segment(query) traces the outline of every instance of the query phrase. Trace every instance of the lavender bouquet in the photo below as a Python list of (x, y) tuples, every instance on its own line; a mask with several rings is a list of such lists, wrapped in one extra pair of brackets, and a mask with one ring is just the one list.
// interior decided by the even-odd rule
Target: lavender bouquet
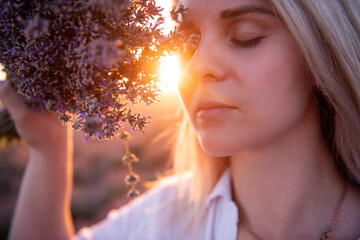
[[(70, 122), (75, 130), (83, 130), (86, 136), (102, 140), (110, 140), (125, 123), (129, 123), (133, 130), (143, 130), (150, 117), (132, 112), (128, 105), (142, 102), (149, 104), (156, 100), (158, 90), (157, 84), (160, 59), (167, 52), (173, 51), (176, 47), (174, 34), (164, 35), (161, 31), (163, 20), (160, 9), (153, 0), (46, 0), (25, 1), (17, 0), (8, 1), (0, 0), (0, 63), (4, 65), (4, 69), (7, 74), (7, 79), (14, 86), (22, 100), (35, 110), (55, 112), (64, 123)], [(1, 116), (1, 127), (0, 138), (10, 137), (11, 128), (6, 117)]]
[[(130, 135), (121, 129), (127, 122), (134, 131), (138, 130), (143, 131), (151, 116), (143, 116), (139, 113), (133, 113), (129, 105), (143, 102), (150, 105), (155, 100), (159, 91), (157, 83), (161, 56), (174, 51), (181, 42), (180, 38), (173, 32), (165, 36), (161, 31), (164, 19), (161, 15), (162, 9), (156, 5), (154, 0), (38, 0), (28, 1), (14, 0), (10, 1), (0, 0), (0, 61), (7, 75), (7, 79), (17, 91), (20, 98), (34, 110), (54, 112), (64, 124), (71, 124), (73, 129), (83, 131), (86, 138), (94, 138), (100, 140), (110, 140), (119, 132), (119, 137), (124, 141), (126, 152), (123, 158), (123, 164), (129, 167), (130, 172), (125, 178), (125, 182), (132, 187), (127, 195), (136, 196), (138, 193), (134, 186), (140, 179), (132, 170), (131, 163), (139, 160), (130, 152), (127, 143)], [(3, 110), (0, 114), (0, 140), (11, 140), (18, 137), (9, 114)], [(177, 18), (179, 11), (173, 10), (171, 14)]]

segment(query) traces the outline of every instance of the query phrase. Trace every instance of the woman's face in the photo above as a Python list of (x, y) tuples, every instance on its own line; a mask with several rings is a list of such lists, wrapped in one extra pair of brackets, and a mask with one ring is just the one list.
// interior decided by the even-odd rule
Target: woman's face
[(304, 64), (291, 35), (282, 22), (275, 14), (266, 0), (186, 0), (183, 3), (187, 10), (183, 18), (184, 30), (186, 34), (199, 34), (200, 40), (195, 52), (191, 53), (187, 65), (187, 73), (179, 84), (179, 92), (188, 116), (202, 146), (205, 151), (216, 156), (228, 156), (247, 149), (255, 149), (273, 142), (289, 133), (302, 123), (309, 113), (309, 107), (313, 99), (310, 92), (311, 84), (305, 72)]

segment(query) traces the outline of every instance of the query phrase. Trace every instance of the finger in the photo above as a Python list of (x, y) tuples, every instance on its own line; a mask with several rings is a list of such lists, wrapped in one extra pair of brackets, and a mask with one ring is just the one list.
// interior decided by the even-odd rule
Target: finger
[(10, 115), (14, 118), (16, 118), (23, 114), (24, 112), (29, 110), (28, 106), (27, 106), (22, 102), (14, 89), (10, 84), (9, 82), (5, 82), (0, 88), (0, 99), (3, 106), (9, 111)]

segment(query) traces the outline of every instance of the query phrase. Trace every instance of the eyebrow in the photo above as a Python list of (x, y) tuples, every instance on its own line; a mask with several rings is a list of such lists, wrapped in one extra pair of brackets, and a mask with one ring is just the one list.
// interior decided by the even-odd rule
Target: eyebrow
[(224, 10), (220, 12), (220, 19), (227, 19), (250, 13), (260, 13), (267, 14), (275, 16), (275, 13), (267, 8), (261, 5), (243, 5), (245, 6), (241, 6)]

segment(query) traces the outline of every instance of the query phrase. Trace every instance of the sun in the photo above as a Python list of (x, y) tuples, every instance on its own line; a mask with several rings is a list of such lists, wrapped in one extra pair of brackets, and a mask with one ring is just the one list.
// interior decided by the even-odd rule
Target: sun
[[(177, 90), (177, 85), (180, 78), (180, 70), (178, 58), (176, 55), (167, 55), (161, 59), (160, 76), (160, 82), (159, 87), (162, 92), (173, 92)], [(167, 34), (174, 29), (175, 25), (174, 21), (172, 21), (170, 14), (171, 8), (172, 10), (173, 1), (165, 0), (156, 0), (156, 3), (164, 9), (162, 13), (164, 18), (164, 23), (162, 32)]]
[(160, 82), (159, 87), (162, 92), (173, 92), (177, 90), (177, 86), (180, 76), (180, 71), (178, 57), (175, 55), (170, 55), (162, 58), (161, 61), (162, 63), (160, 69)]
[(4, 68), (2, 64), (0, 64), (0, 81), (4, 81), (6, 78), (6, 72), (3, 71)]

